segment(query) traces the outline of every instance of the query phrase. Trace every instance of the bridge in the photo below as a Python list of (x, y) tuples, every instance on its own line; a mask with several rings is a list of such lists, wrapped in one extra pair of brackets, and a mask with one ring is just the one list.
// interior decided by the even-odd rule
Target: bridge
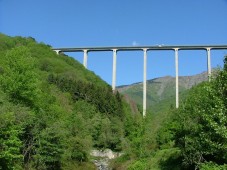
[(85, 68), (87, 68), (88, 54), (88, 52), (95, 52), (112, 51), (113, 53), (113, 58), (112, 79), (112, 88), (114, 92), (116, 89), (116, 82), (117, 56), (117, 52), (122, 51), (143, 51), (143, 59), (144, 57), (143, 66), (143, 116), (146, 116), (147, 92), (147, 52), (150, 51), (160, 51), (158, 50), (164, 51), (168, 50), (170, 51), (174, 51), (175, 55), (175, 65), (176, 95), (176, 108), (180, 107), (179, 106), (179, 93), (178, 72), (178, 51), (183, 50), (206, 50), (207, 52), (207, 67), (208, 79), (210, 82), (211, 72), (211, 50), (223, 50), (227, 49), (227, 45), (190, 45), (168, 46), (159, 45), (155, 46), (139, 46), (117, 47), (90, 47), (68, 48), (53, 48), (54, 51), (58, 54), (62, 52), (82, 52), (84, 53), (83, 64)]

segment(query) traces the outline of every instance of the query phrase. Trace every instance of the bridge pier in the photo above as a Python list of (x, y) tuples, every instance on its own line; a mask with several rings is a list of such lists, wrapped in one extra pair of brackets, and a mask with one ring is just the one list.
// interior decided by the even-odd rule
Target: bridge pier
[(116, 89), (116, 69), (117, 55), (117, 49), (113, 49), (113, 65), (112, 80), (112, 87), (113, 93)]
[(87, 68), (87, 64), (88, 54), (88, 50), (83, 50), (84, 52), (83, 64), (85, 68)]
[(52, 50), (54, 51), (59, 55), (61, 51), (62, 50)]
[(207, 48), (206, 51), (207, 49), (207, 69), (208, 77), (208, 81), (212, 80), (211, 79), (211, 48)]
[(176, 48), (174, 49), (175, 51), (175, 70), (176, 74), (175, 72), (176, 76), (176, 108), (180, 107), (179, 106), (179, 86), (178, 82), (179, 84), (178, 77), (178, 50), (180, 49)]
[(143, 75), (143, 117), (147, 116), (146, 115), (146, 108), (147, 100), (146, 102), (147, 96), (147, 49), (145, 48), (143, 49), (144, 55), (144, 60)]

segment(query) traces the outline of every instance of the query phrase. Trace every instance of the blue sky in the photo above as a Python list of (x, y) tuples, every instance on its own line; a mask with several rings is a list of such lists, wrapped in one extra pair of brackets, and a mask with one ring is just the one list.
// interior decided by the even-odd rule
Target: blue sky
[[(144, 45), (155, 45), (159, 44), (170, 45), (191, 45), (214, 44), (227, 44), (227, 0), (0, 0), (0, 32), (12, 36), (32, 36), (39, 42), (43, 42), (54, 47), (73, 47), (96, 46), (121, 46)], [(141, 81), (143, 80), (143, 52), (119, 52), (117, 62), (117, 85), (129, 84)], [(154, 52), (152, 51), (148, 53), (148, 79), (169, 75), (175, 76), (174, 59), (174, 52)], [(206, 62), (206, 51), (179, 51), (179, 75), (191, 75), (199, 73), (207, 69)], [(89, 53), (88, 62), (88, 69), (93, 71), (106, 81), (111, 84), (112, 76), (112, 52), (95, 53)], [(211, 56), (212, 67), (222, 66), (223, 56), (227, 54), (227, 50), (221, 51), (212, 51)], [(83, 57), (83, 53), (66, 53), (82, 62)]]

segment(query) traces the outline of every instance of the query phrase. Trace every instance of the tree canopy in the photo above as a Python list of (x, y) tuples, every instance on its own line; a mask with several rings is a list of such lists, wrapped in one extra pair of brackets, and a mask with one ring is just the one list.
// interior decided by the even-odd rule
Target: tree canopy
[(49, 46), (42, 43), (37, 43), (33, 38), (11, 37), (0, 34), (0, 102), (0, 169), (66, 169), (70, 167), (79, 168), (81, 162), (84, 162), (83, 168), (88, 167), (95, 169), (94, 165), (90, 161), (90, 151), (93, 147), (101, 149), (106, 148), (119, 151), (123, 149), (126, 138), (125, 127), (125, 121), (126, 117), (131, 117), (130, 109), (124, 101), (119, 93), (113, 93), (111, 87), (92, 72), (85, 69), (80, 63), (66, 55), (57, 55)]

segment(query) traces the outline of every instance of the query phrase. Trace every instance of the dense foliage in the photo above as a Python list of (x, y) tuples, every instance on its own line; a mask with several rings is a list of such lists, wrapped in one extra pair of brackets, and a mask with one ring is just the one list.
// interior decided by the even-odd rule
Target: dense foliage
[(125, 146), (127, 142), (127, 137), (130, 133), (130, 128), (133, 121), (128, 105), (123, 102), (122, 96), (118, 93), (113, 93), (111, 87), (93, 73), (87, 70), (79, 63), (73, 59), (63, 54), (59, 55), (52, 51), (50, 47), (42, 43), (37, 43), (33, 38), (11, 37), (0, 34), (0, 169), (95, 169), (94, 165), (90, 162), (89, 152), (93, 147), (101, 149), (108, 148), (117, 151), (121, 151)]
[(178, 109), (171, 110), (159, 130), (156, 136), (156, 140), (158, 148), (157, 152), (165, 150), (170, 153), (170, 152), (174, 151), (174, 155), (159, 163), (161, 165), (167, 165), (172, 162), (175, 162), (175, 169), (227, 169), (227, 103), (227, 57), (225, 57), (224, 64), (224, 69), (218, 71), (213, 79), (209, 82), (205, 82), (193, 87), (189, 92), (185, 100), (180, 104), (180, 108)]
[(174, 133), (173, 138), (175, 141), (175, 145), (180, 148), (183, 159), (183, 164), (187, 167), (199, 167), (204, 164), (212, 162), (213, 164), (222, 165), (227, 164), (227, 104), (227, 72), (226, 65), (227, 67), (226, 58), (225, 59), (224, 70), (220, 71), (215, 79), (208, 83), (204, 83), (192, 89), (187, 99), (181, 107), (175, 112), (174, 121), (175, 126), (173, 126), (172, 132)]
[[(115, 161), (115, 166), (119, 169), (130, 169), (134, 170), (139, 169), (184, 169), (223, 170), (227, 169), (227, 57), (225, 57), (223, 70), (219, 70), (211, 81), (202, 83), (194, 87), (186, 93), (183, 94), (183, 101), (181, 101), (179, 109), (169, 108), (169, 111), (161, 110), (158, 114), (154, 113), (150, 113), (143, 122), (141, 122), (143, 128), (137, 137), (137, 145), (132, 145), (137, 151), (134, 159), (121, 158)], [(132, 138), (135, 139), (136, 135)]]
[(166, 99), (165, 103), (158, 103), (159, 113), (149, 111), (145, 118), (131, 109), (122, 96), (117, 92), (113, 93), (111, 87), (93, 73), (87, 70), (79, 63), (73, 59), (63, 54), (59, 55), (52, 51), (50, 46), (36, 42), (33, 38), (11, 37), (0, 34), (0, 169), (95, 169), (89, 154), (92, 148), (104, 149), (109, 148), (115, 151), (120, 151), (124, 154), (112, 162), (112, 168), (120, 170), (129, 169), (133, 170), (158, 169), (200, 169), (207, 170), (211, 169), (220, 170), (227, 169), (227, 56), (224, 61), (224, 69), (219, 71), (216, 77), (210, 82), (206, 82), (194, 87), (189, 91), (183, 94), (179, 109), (167, 108), (171, 102)]

